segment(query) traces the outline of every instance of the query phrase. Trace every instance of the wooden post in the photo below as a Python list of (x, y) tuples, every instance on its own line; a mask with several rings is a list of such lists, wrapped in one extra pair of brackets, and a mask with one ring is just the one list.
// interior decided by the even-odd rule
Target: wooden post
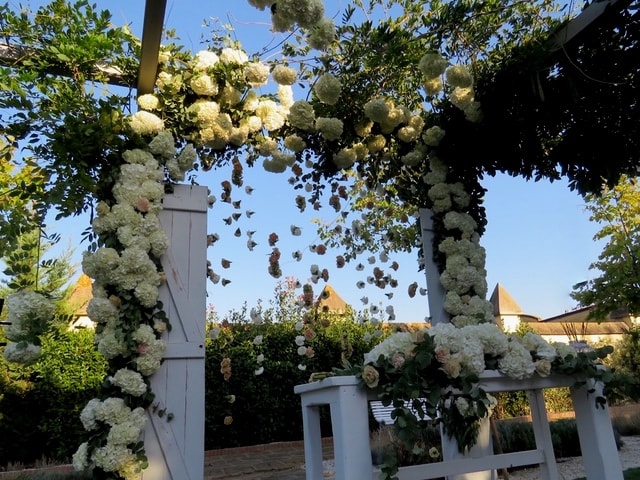
[[(434, 246), (434, 236), (432, 211), (428, 209), (420, 209), (420, 218), (428, 295), (429, 310), (432, 325), (450, 322), (450, 316), (444, 309), (444, 304), (446, 293), (440, 281), (440, 272), (433, 258)], [(473, 458), (492, 455), (493, 449), (489, 419), (488, 418), (481, 420), (477, 444), (464, 454), (459, 452), (455, 439), (450, 439), (446, 434), (442, 433), (442, 454), (445, 461), (460, 459), (469, 457)], [(487, 471), (446, 477), (450, 480), (489, 480), (495, 478), (494, 471)]]
[(602, 385), (589, 378), (586, 385), (578, 388), (572, 387), (571, 392), (580, 442), (581, 451), (587, 479), (592, 480), (623, 480), (622, 469), (613, 431), (609, 410), (607, 404), (596, 405), (595, 398), (602, 394)]
[(157, 398), (148, 410), (148, 421), (144, 436), (145, 447), (150, 465), (143, 473), (143, 479), (154, 480), (202, 480), (204, 476), (204, 404), (205, 382), (204, 372), (205, 362), (206, 245), (207, 189), (199, 186), (177, 185), (173, 194), (166, 196), (160, 218), (162, 225), (170, 240), (170, 248), (161, 261), (168, 280), (161, 288), (160, 297), (172, 327), (171, 331), (164, 334), (167, 346), (163, 363), (151, 380), (151, 387)]
[(432, 326), (441, 323), (449, 323), (450, 319), (449, 315), (444, 309), (444, 304), (446, 292), (440, 281), (440, 272), (433, 258), (433, 248), (434, 237), (432, 211), (428, 209), (419, 209), (422, 239), (427, 285), (429, 310)]

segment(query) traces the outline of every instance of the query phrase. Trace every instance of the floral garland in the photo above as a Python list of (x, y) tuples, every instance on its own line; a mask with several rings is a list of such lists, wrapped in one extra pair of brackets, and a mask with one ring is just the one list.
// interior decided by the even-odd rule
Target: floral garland
[(88, 306), (88, 315), (96, 324), (96, 341), (98, 349), (110, 362), (110, 375), (105, 381), (108, 398), (91, 400), (81, 412), (81, 422), (91, 438), (79, 447), (72, 459), (76, 470), (92, 469), (101, 478), (117, 478), (136, 479), (147, 465), (143, 444), (138, 441), (146, 422), (145, 409), (153, 403), (154, 396), (150, 389), (149, 377), (159, 369), (166, 346), (161, 336), (170, 326), (158, 300), (159, 286), (166, 280), (158, 259), (166, 252), (169, 244), (159, 219), (165, 187), (164, 182), (167, 170), (170, 180), (192, 167), (197, 155), (190, 144), (177, 153), (171, 133), (161, 130), (162, 124), (149, 117), (138, 115), (131, 118), (130, 127), (138, 134), (154, 135), (147, 148), (127, 150), (122, 156), (125, 163), (120, 166), (120, 174), (114, 185), (112, 202), (102, 201), (97, 208), (98, 215), (91, 224), (104, 245), (92, 252), (84, 252), (83, 271), (95, 280), (92, 287), (93, 297)]
[[(96, 324), (96, 342), (99, 350), (110, 362), (110, 375), (106, 381), (108, 398), (90, 400), (81, 415), (81, 420), (90, 437), (72, 457), (76, 470), (92, 469), (101, 478), (138, 478), (147, 465), (143, 443), (138, 441), (146, 422), (144, 409), (152, 405), (154, 397), (148, 378), (159, 368), (166, 348), (162, 335), (170, 326), (158, 300), (159, 286), (166, 280), (159, 260), (168, 247), (168, 240), (158, 220), (166, 181), (184, 181), (186, 171), (192, 169), (198, 157), (205, 168), (213, 166), (207, 160), (246, 146), (254, 156), (270, 156), (263, 163), (267, 170), (277, 171), (291, 164), (295, 157), (277, 152), (276, 142), (263, 133), (280, 129), (284, 123), (293, 97), (291, 87), (297, 77), (295, 71), (287, 67), (276, 68), (272, 73), (268, 66), (257, 61), (250, 61), (244, 50), (226, 47), (216, 51), (201, 51), (192, 58), (185, 54), (161, 53), (156, 93), (138, 97), (139, 111), (125, 119), (132, 139), (145, 147), (128, 150), (122, 153), (123, 162), (109, 198), (100, 201), (92, 226), (99, 239), (100, 248), (84, 254), (83, 271), (95, 280), (88, 315)], [(318, 48), (333, 37), (333, 23), (324, 21), (317, 0), (297, 3), (311, 16), (305, 20), (305, 28), (321, 21), (321, 28), (312, 30)], [(253, 88), (266, 84), (270, 73), (278, 83), (279, 105), (270, 96), (260, 96)], [(178, 138), (193, 141), (178, 153), (172, 131)], [(231, 360), (227, 358), (221, 370), (226, 379), (231, 373)], [(261, 375), (264, 356), (259, 356), (255, 375)], [(209, 268), (208, 275), (213, 282), (221, 278)], [(278, 269), (277, 260), (271, 262), (271, 269)], [(226, 415), (225, 424), (232, 423), (232, 416)], [(313, 356), (310, 348), (305, 351), (305, 357)], [(261, 340), (257, 336), (254, 341), (257, 347)], [(160, 414), (164, 409), (153, 408)]]
[[(407, 449), (416, 453), (421, 453), (419, 445), (420, 431), (434, 419), (442, 424), (446, 435), (455, 439), (461, 453), (476, 444), (480, 421), (490, 415), (497, 401), (479, 386), (479, 376), (486, 370), (497, 370), (511, 378), (526, 379), (533, 376), (546, 377), (554, 373), (570, 375), (580, 374), (602, 381), (611, 381), (610, 372), (602, 368), (599, 361), (612, 351), (611, 346), (588, 352), (578, 352), (571, 346), (561, 343), (549, 343), (537, 334), (530, 332), (522, 336), (504, 334), (495, 324), (487, 323), (457, 327), (445, 322), (417, 332), (397, 332), (385, 339), (365, 356), (363, 365), (344, 370), (343, 374), (355, 374), (361, 381), (362, 387), (376, 391), (384, 405), (393, 405), (394, 430)], [(384, 458), (381, 478), (387, 480), (394, 478), (398, 470), (397, 460), (392, 452)], [(596, 403), (604, 403), (604, 398), (596, 397)], [(406, 400), (413, 408), (407, 409)]]

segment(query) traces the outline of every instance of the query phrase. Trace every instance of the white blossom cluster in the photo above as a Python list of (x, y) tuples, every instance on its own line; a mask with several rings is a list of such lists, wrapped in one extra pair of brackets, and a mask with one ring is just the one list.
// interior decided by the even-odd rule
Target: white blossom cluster
[(324, 5), (322, 0), (279, 0), (275, 2), (272, 0), (267, 1), (263, 0), (248, 0), (251, 5), (261, 10), (268, 8), (272, 10), (272, 22), (274, 30), (280, 32), (285, 32), (290, 30), (297, 25), (307, 31), (307, 42), (313, 49), (324, 50), (335, 38), (336, 34), (333, 20), (324, 16)]
[(476, 223), (472, 216), (464, 211), (471, 201), (461, 182), (447, 183), (448, 167), (434, 155), (429, 162), (430, 170), (423, 178), (424, 182), (429, 185), (428, 195), (432, 203), (432, 209), (435, 214), (442, 215), (444, 229), (451, 234), (446, 236), (437, 247), (440, 252), (444, 254), (446, 259), (444, 269), (439, 279), (446, 292), (444, 306), (445, 311), (451, 315), (451, 322), (458, 327), (493, 321), (493, 309), (490, 303), (485, 299), (487, 292), (485, 262), (485, 252), (479, 241)]
[(115, 472), (125, 479), (134, 479), (139, 478), (143, 466), (129, 446), (137, 442), (146, 423), (146, 415), (144, 409), (139, 407), (131, 411), (122, 398), (111, 397), (101, 401), (95, 398), (87, 404), (81, 413), (80, 417), (85, 429), (89, 431), (97, 430), (102, 423), (109, 427), (106, 444), (90, 451), (88, 443), (83, 443), (73, 456), (73, 465), (76, 470), (84, 470), (95, 467), (100, 468), (106, 472)]
[(449, 323), (441, 323), (419, 332), (396, 332), (385, 339), (364, 356), (364, 363), (380, 366), (379, 357), (383, 355), (383, 362), (394, 364), (394, 355), (399, 354), (406, 358), (411, 357), (416, 346), (422, 342), (425, 335), (429, 335), (433, 339), (435, 361), (440, 364), (440, 369), (452, 378), (471, 375), (479, 375), (486, 370), (486, 357), (498, 360), (498, 370), (512, 378), (521, 379), (529, 377), (536, 373), (543, 378), (551, 374), (551, 364), (557, 358), (563, 359), (570, 355), (576, 355), (576, 350), (565, 344), (550, 344), (539, 335), (531, 332), (521, 337), (508, 335), (501, 331), (498, 326), (492, 323), (469, 325), (459, 328)]
[(391, 358), (396, 353), (401, 353), (409, 356), (415, 347), (417, 340), (416, 335), (409, 332), (396, 332), (385, 339), (364, 356), (364, 364), (372, 363), (376, 363), (381, 355), (387, 358)]
[(446, 83), (448, 97), (452, 104), (464, 112), (466, 119), (472, 122), (477, 122), (481, 120), (482, 116), (480, 103), (475, 100), (473, 78), (467, 67), (460, 65), (453, 65), (449, 66), (448, 61), (439, 54), (431, 52), (423, 55), (419, 63), (418, 68), (424, 77), (424, 81), (423, 86), (428, 96), (433, 97), (442, 92)]
[[(122, 325), (123, 317), (120, 310), (123, 300), (119, 295), (124, 292), (131, 292), (143, 308), (154, 308), (157, 304), (160, 286), (166, 277), (158, 269), (154, 260), (163, 255), (168, 247), (168, 239), (160, 224), (159, 215), (164, 192), (165, 173), (174, 180), (180, 180), (196, 159), (195, 149), (189, 145), (177, 153), (173, 137), (169, 132), (161, 131), (153, 136), (147, 149), (137, 149), (124, 152), (122, 157), (125, 161), (113, 188), (114, 205), (102, 201), (97, 207), (97, 215), (93, 222), (93, 228), (99, 235), (109, 235), (116, 238), (123, 249), (102, 247), (93, 252), (86, 252), (83, 257), (83, 271), (95, 280), (92, 286), (93, 296), (88, 306), (88, 315), (97, 323), (96, 340), (100, 352), (108, 359), (119, 357), (128, 358), (128, 367), (119, 369), (106, 380), (113, 386), (119, 388), (123, 396), (140, 397), (148, 393), (149, 387), (145, 378), (155, 373), (160, 366), (166, 347), (165, 341), (160, 338), (167, 326), (163, 320), (155, 319), (153, 325), (141, 324), (129, 335), (130, 326)], [(125, 404), (124, 399), (112, 397), (103, 402), (97, 399), (91, 400), (81, 415), (81, 419), (86, 429), (107, 428), (106, 443), (98, 446), (82, 444), (74, 456), (74, 466), (79, 469), (96, 467), (108, 472), (116, 472), (123, 478), (138, 478), (143, 464), (130, 448), (136, 442), (145, 423), (144, 409), (138, 408), (132, 411)], [(222, 58), (230, 63), (239, 62), (244, 59), (228, 51)], [(155, 103), (150, 97), (141, 98), (141, 105), (151, 109)], [(137, 132), (146, 135), (146, 131)]]
[(7, 339), (11, 342), (4, 349), (3, 356), (8, 361), (27, 365), (33, 363), (39, 358), (41, 350), (38, 344), (38, 336), (43, 333), (55, 314), (55, 307), (52, 301), (44, 295), (33, 291), (22, 290), (8, 295), (6, 305), (8, 312), (7, 321), (8, 325), (4, 326)]

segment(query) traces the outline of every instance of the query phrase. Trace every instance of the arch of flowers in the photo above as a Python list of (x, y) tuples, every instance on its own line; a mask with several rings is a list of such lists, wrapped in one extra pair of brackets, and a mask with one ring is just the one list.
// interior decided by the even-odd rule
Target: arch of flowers
[[(565, 162), (559, 171), (553, 156), (510, 158), (538, 126), (523, 122), (520, 139), (506, 139), (504, 149), (496, 146), (499, 109), (490, 101), (500, 102), (492, 85), (505, 86), (501, 74), (523, 68), (509, 56), (541, 59), (552, 48), (538, 41), (553, 25), (553, 3), (545, 0), (524, 5), (519, 2), (478, 11), (440, 2), (390, 2), (403, 13), (396, 16), (376, 4), (362, 8), (364, 21), (352, 21), (356, 8), (349, 7), (337, 28), (319, 0), (282, 0), (271, 10), (274, 30), (303, 32), (304, 40), (283, 45), (284, 60), (269, 65), (246, 53), (237, 42), (220, 40), (194, 55), (173, 44), (161, 47), (155, 90), (138, 97), (136, 113), (122, 114), (125, 103), (116, 96), (97, 102), (87, 94), (74, 101), (78, 117), (35, 109), (45, 127), (52, 127), (48, 156), (41, 151), (50, 178), (49, 199), (68, 214), (93, 206), (92, 247), (84, 255), (83, 270), (95, 280), (88, 313), (96, 323), (96, 347), (110, 360), (107, 395), (88, 404), (80, 417), (90, 436), (73, 457), (77, 469), (92, 468), (99, 478), (136, 478), (146, 466), (144, 446), (137, 441), (145, 423), (144, 409), (154, 400), (148, 381), (161, 363), (165, 347), (162, 335), (169, 326), (158, 302), (158, 289), (165, 279), (159, 261), (169, 245), (158, 218), (167, 185), (183, 181), (194, 166), (206, 169), (230, 164), (241, 171), (240, 155), (249, 166), (259, 162), (269, 173), (291, 172), (294, 186), (306, 193), (295, 198), (300, 208), (329, 196), (329, 204), (347, 198), (346, 187), (356, 173), (362, 189), (378, 199), (400, 199), (409, 206), (431, 210), (434, 224), (434, 257), (445, 292), (444, 308), (452, 320), (417, 335), (399, 334), (384, 342), (348, 372), (357, 372), (364, 384), (397, 398), (428, 398), (422, 407), (429, 416), (440, 410), (447, 434), (456, 438), (461, 451), (474, 444), (478, 423), (491, 410), (493, 399), (477, 386), (478, 374), (491, 367), (515, 378), (573, 372), (609, 381), (611, 375), (596, 364), (609, 350), (578, 354), (566, 346), (551, 345), (532, 333), (520, 340), (503, 335), (494, 324), (487, 293), (484, 251), (479, 243), (485, 222), (479, 176), (501, 170), (515, 174), (555, 177), (566, 173), (579, 188), (599, 185), (636, 166), (623, 156), (611, 171), (582, 159)], [(37, 355), (37, 319), (47, 316), (46, 301), (31, 291), (10, 297), (7, 307), (13, 324), (6, 332), (12, 343), (4, 352), (10, 359), (27, 361)], [(124, 76), (132, 70), (127, 44), (137, 53), (138, 41), (91, 11), (93, 31), (117, 38), (115, 56), (121, 59)], [(95, 71), (74, 64), (78, 52), (59, 48), (45, 51), (32, 71), (62, 64), (73, 66), (72, 84), (82, 85)], [(395, 412), (407, 421), (395, 422), (410, 446), (420, 421), (399, 407)], [(91, 151), (63, 136), (66, 130), (86, 134), (93, 123), (95, 147)], [(277, 277), (280, 253), (274, 242), (268, 272)], [(16, 141), (20, 120), (16, 117), (3, 135)], [(293, 86), (300, 82), (309, 87), (305, 98), (295, 99)], [(20, 86), (34, 81), (26, 74), (12, 87), (17, 100)], [(17, 29), (26, 20), (18, 15), (6, 21)], [(272, 7), (271, 2), (249, 1), (261, 11)], [(501, 106), (511, 115), (515, 107), (510, 99)], [(379, 26), (366, 19), (369, 15), (380, 16)], [(540, 143), (563, 140), (550, 134)], [(39, 94), (53, 95), (44, 85)]]

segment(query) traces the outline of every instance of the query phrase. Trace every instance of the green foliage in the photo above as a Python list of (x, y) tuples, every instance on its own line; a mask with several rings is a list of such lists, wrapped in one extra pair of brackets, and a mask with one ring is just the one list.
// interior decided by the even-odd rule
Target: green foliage
[[(137, 72), (136, 39), (124, 28), (114, 28), (108, 11), (98, 11), (86, 0), (69, 3), (63, 0), (55, 0), (33, 12), (26, 9), (16, 11), (8, 4), (0, 5), (0, 26), (4, 40), (16, 54), (16, 59), (0, 67), (0, 105), (3, 126), (0, 132), (10, 146), (24, 145), (37, 161), (36, 171), (47, 186), (38, 197), (31, 187), (21, 189), (21, 195), (38, 201), (41, 218), (50, 206), (57, 205), (62, 215), (78, 214), (90, 206), (94, 195), (111, 187), (113, 168), (122, 161), (117, 157), (123, 146), (121, 111), (128, 107), (128, 95), (119, 95), (105, 91), (107, 77), (97, 67), (106, 64), (122, 72), (122, 82), (129, 85)], [(102, 90), (101, 95), (96, 95), (96, 90)]]
[(42, 344), (43, 354), (37, 363), (29, 367), (23, 367), (7, 363), (0, 355), (0, 465), (17, 461), (28, 463), (43, 457), (66, 462), (77, 448), (85, 433), (78, 416), (86, 403), (100, 392), (102, 381), (106, 373), (106, 361), (94, 348), (92, 331), (69, 332), (61, 329), (44, 337)]
[[(510, 392), (499, 392), (495, 394), (498, 404), (494, 410), (494, 418), (501, 419), (526, 416), (531, 415), (527, 391), (512, 391)], [(568, 386), (567, 388), (557, 388), (545, 389), (543, 393), (546, 409), (549, 412), (555, 413), (568, 412), (573, 410), (573, 405)]]
[(640, 399), (640, 326), (634, 326), (627, 331), (622, 339), (616, 345), (609, 361), (610, 364), (615, 367), (617, 375), (628, 377), (629, 381), (626, 389), (622, 392), (625, 396), (636, 400)]
[[(311, 325), (316, 337), (306, 343), (316, 352), (313, 358), (301, 360), (294, 338), (302, 332), (296, 330), (294, 321), (273, 321), (257, 325), (249, 322), (229, 323), (221, 328), (217, 337), (207, 343), (206, 385), (205, 444), (207, 449), (220, 448), (302, 439), (302, 429), (299, 396), (294, 394), (293, 386), (307, 382), (312, 372), (330, 371), (339, 364), (346, 346), (346, 355), (355, 358), (360, 358), (371, 349), (374, 342), (370, 338), (375, 328), (369, 324), (356, 323), (351, 319), (333, 320), (328, 326), (321, 323)], [(231, 359), (231, 376), (225, 381), (220, 371), (223, 358)], [(323, 431), (330, 436), (328, 419), (323, 419)], [(257, 335), (262, 335), (262, 343), (256, 346), (253, 341)], [(234, 418), (230, 425), (224, 425), (225, 416)], [(262, 363), (257, 363), (257, 356), (261, 353), (265, 358)], [(254, 374), (261, 365), (265, 371), (260, 375)], [(306, 371), (299, 370), (298, 365), (306, 362)], [(235, 395), (235, 402), (229, 403), (230, 395)]]
[(32, 199), (40, 199), (44, 191), (45, 174), (32, 159), (26, 159), (23, 166), (18, 167), (14, 159), (15, 147), (12, 137), (4, 139), (0, 130), (0, 257), (4, 257), (14, 251), (16, 247), (16, 240), (21, 235), (32, 228), (34, 221), (34, 213)]
[(587, 209), (591, 214), (590, 219), (603, 227), (594, 235), (595, 240), (608, 240), (597, 261), (592, 263), (588, 268), (599, 272), (599, 277), (587, 282), (575, 285), (571, 296), (583, 306), (594, 305), (594, 309), (589, 316), (598, 320), (606, 318), (612, 311), (625, 307), (630, 315), (640, 315), (640, 187), (637, 178), (623, 176), (618, 184), (612, 188), (605, 188), (601, 195), (586, 195)]
[[(501, 448), (505, 453), (535, 449), (535, 439), (531, 423), (527, 422), (497, 422)], [(555, 456), (558, 458), (580, 456), (581, 454), (576, 424), (574, 419), (553, 421), (549, 423)]]

